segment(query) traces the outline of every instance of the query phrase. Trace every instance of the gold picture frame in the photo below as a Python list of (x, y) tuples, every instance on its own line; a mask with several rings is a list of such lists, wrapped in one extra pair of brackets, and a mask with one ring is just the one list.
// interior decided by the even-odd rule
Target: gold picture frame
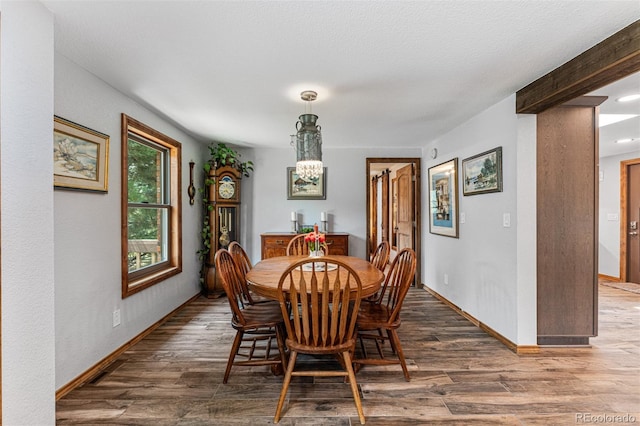
[(108, 193), (108, 170), (109, 136), (54, 115), (53, 149), (54, 171), (54, 187), (58, 188)]

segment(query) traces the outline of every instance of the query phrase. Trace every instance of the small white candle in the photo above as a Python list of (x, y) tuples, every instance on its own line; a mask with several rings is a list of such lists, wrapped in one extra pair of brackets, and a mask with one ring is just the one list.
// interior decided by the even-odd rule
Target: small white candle
[(321, 212), (321, 221), (326, 221), (327, 219), (327, 217), (326, 212), (322, 211), (324, 212)]
[(295, 211), (292, 211), (291, 214), (291, 221), (296, 221), (297, 219), (297, 215)]

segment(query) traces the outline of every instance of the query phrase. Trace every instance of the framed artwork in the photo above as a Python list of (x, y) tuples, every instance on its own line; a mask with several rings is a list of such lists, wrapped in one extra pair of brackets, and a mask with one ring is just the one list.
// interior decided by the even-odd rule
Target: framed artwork
[(59, 188), (103, 192), (108, 192), (108, 164), (109, 136), (56, 116), (54, 116), (53, 152), (54, 168), (54, 187)]
[(296, 173), (296, 167), (287, 167), (287, 199), (292, 200), (322, 200), (326, 199), (326, 182), (327, 168), (323, 167), (323, 174), (317, 178), (311, 178), (307, 179), (299, 177)]
[(463, 196), (494, 192), (502, 192), (502, 147), (497, 148), (487, 151), (466, 159), (462, 160), (462, 169)]
[(429, 189), (429, 201), (430, 205), (429, 218), (429, 227), (430, 233), (456, 238), (458, 238), (458, 196), (457, 173), (457, 163), (458, 159), (456, 158), (428, 169)]

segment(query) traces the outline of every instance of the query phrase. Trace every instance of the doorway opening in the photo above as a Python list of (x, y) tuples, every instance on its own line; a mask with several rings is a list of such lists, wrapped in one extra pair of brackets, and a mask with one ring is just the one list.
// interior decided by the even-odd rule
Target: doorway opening
[(366, 167), (367, 184), (366, 191), (367, 197), (366, 218), (367, 222), (366, 241), (367, 255), (370, 256), (381, 241), (388, 241), (392, 248), (391, 259), (401, 250), (406, 247), (412, 248), (415, 252), (418, 260), (416, 268), (415, 284), (417, 288), (422, 288), (421, 271), (421, 213), (420, 158), (390, 158), (366, 158)]

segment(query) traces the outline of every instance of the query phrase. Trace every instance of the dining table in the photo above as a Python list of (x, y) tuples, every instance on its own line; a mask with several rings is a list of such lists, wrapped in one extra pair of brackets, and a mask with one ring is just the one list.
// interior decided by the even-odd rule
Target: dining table
[[(278, 300), (278, 284), (283, 273), (293, 264), (310, 256), (302, 255), (300, 256), (284, 256), (274, 257), (262, 260), (254, 265), (252, 269), (246, 274), (246, 279), (250, 290), (261, 296), (274, 300)], [(334, 259), (343, 262), (352, 268), (360, 279), (362, 287), (361, 298), (365, 298), (374, 294), (379, 290), (384, 279), (384, 274), (368, 261), (364, 259), (352, 256), (334, 255), (327, 255), (315, 259), (317, 268), (323, 268), (326, 261), (329, 265), (327, 273), (332, 274), (338, 273), (338, 269), (331, 268), (331, 260)], [(288, 283), (282, 287), (287, 290)], [(343, 268), (341, 273), (346, 273)], [(311, 271), (305, 272), (311, 275)]]

